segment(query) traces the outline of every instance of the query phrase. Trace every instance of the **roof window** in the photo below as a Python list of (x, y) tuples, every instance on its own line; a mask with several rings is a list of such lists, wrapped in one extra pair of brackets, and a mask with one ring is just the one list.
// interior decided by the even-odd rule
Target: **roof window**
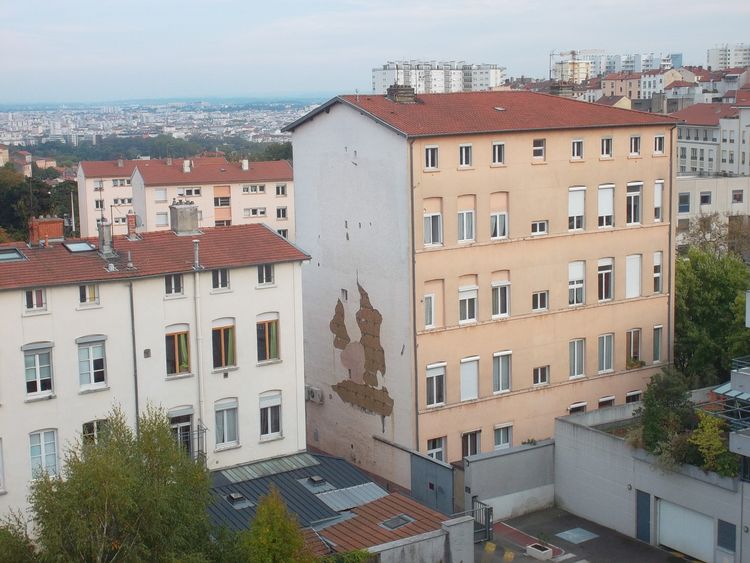
[(19, 249), (15, 248), (9, 248), (5, 249), (0, 249), (0, 263), (24, 260), (25, 256), (21, 253)]
[(242, 493), (238, 492), (233, 492), (226, 495), (226, 499), (232, 506), (235, 510), (239, 510), (250, 507), (254, 506), (254, 503), (247, 499)]
[(79, 242), (67, 242), (62, 244), (69, 252), (74, 253), (86, 252), (96, 250), (96, 247), (88, 242), (83, 241)]
[(379, 525), (390, 530), (395, 530), (415, 521), (414, 519), (404, 514), (400, 514), (398, 515), (386, 520)]

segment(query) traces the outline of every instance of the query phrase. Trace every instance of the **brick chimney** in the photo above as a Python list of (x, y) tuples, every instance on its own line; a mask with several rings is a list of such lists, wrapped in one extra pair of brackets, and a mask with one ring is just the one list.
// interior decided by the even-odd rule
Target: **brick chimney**
[(414, 88), (410, 86), (394, 84), (388, 87), (386, 95), (386, 98), (397, 103), (405, 104), (416, 103), (416, 97)]
[(137, 238), (136, 231), (137, 224), (135, 212), (133, 214), (132, 210), (126, 215), (127, 231), (127, 237), (132, 240)]
[(41, 241), (56, 240), (64, 240), (64, 219), (56, 217), (32, 217), (29, 223), (29, 244), (32, 246), (39, 246)]

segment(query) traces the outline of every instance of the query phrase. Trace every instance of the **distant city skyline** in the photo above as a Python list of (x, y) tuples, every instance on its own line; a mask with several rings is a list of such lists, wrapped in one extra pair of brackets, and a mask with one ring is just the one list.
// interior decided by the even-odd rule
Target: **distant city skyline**
[(505, 0), (429, 1), (398, 2), (394, 0), (312, 0), (303, 3), (287, 0), (265, 3), (218, 0), (213, 2), (132, 0), (118, 5), (100, 0), (70, 0), (62, 9), (54, 5), (3, 3), (0, 24), (1, 103), (100, 102), (129, 99), (324, 96), (339, 92), (371, 92), (371, 69), (393, 59), (465, 60), (505, 65), (508, 76), (547, 76), (550, 50), (599, 49), (617, 53), (644, 52), (683, 52), (685, 64), (705, 64), (707, 49), (718, 44), (750, 42), (746, 24), (750, 15), (750, 4), (737, 0), (725, 1), (720, 11), (705, 2), (597, 0), (533, 3)]

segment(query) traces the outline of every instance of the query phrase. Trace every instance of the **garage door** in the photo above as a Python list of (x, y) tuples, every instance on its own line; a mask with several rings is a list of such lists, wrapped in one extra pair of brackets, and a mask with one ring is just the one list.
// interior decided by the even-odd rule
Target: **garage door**
[(714, 552), (714, 522), (713, 518), (697, 512), (660, 499), (658, 506), (658, 543), (704, 561), (712, 563)]

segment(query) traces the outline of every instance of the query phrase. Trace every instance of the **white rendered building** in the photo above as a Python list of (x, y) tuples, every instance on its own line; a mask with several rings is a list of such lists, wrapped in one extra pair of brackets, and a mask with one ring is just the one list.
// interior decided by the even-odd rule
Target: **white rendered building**
[(390, 61), (378, 68), (372, 69), (372, 79), (373, 93), (384, 94), (391, 85), (396, 84), (414, 87), (416, 93), (436, 93), (491, 90), (502, 85), (505, 79), (505, 68), (494, 64), (468, 64), (462, 61), (446, 61), (442, 62), (418, 60)]
[(707, 50), (707, 66), (712, 70), (723, 70), (733, 68), (750, 66), (750, 45), (746, 44), (725, 44)]
[(262, 224), (195, 230), (195, 207), (179, 204), (173, 208), (175, 231), (109, 238), (105, 230), (99, 243), (53, 239), (0, 245), (0, 398), (0, 517), (27, 504), (28, 484), (37, 470), (59, 474), (65, 448), (84, 434), (96, 434), (112, 407), (118, 404), (132, 423), (149, 403), (166, 409), (175, 435), (191, 456), (205, 456), (206, 467), (213, 469), (299, 452), (306, 448), (302, 333), (301, 264), (307, 255)]

